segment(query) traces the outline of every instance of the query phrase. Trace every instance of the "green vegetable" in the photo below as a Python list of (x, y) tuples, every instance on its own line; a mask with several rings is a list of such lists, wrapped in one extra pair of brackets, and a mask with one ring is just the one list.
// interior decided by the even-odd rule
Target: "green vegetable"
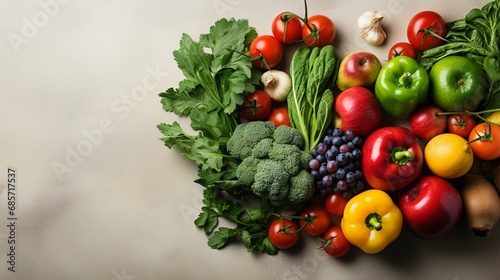
[(419, 62), (428, 71), (438, 60), (451, 55), (461, 55), (466, 56), (474, 60), (487, 74), (490, 84), (488, 96), (481, 106), (480, 110), (486, 110), (500, 107), (500, 47), (498, 43), (498, 37), (500, 34), (500, 0), (495, 0), (484, 5), (481, 9), (477, 8), (472, 9), (464, 18), (455, 20), (447, 23), (447, 27), (448, 31), (445, 37), (447, 43), (437, 47), (424, 51), (421, 55)]
[(334, 85), (337, 74), (340, 61), (332, 45), (328, 45), (321, 48), (317, 47), (311, 48), (304, 46), (298, 49), (293, 56), (290, 67), (290, 74), (292, 81), (292, 89), (287, 98), (288, 107), (290, 120), (293, 127), (300, 131), (304, 138), (304, 145), (303, 149), (308, 152), (318, 144), (326, 130), (330, 126), (332, 119), (332, 112), (334, 97), (331, 89)]
[(267, 198), (273, 207), (292, 207), (300, 204), (310, 199), (314, 193), (314, 181), (308, 171), (308, 163), (312, 158), (309, 152), (303, 151), (304, 141), (302, 135), (298, 130), (284, 125), (275, 128), (272, 122), (255, 121), (239, 125), (227, 143), (228, 150), (231, 155), (243, 160), (236, 170), (236, 176), (240, 184), (251, 188), (252, 192), (260, 197)]
[(375, 84), (375, 94), (383, 109), (395, 118), (404, 118), (410, 116), (417, 106), (421, 104), (427, 99), (429, 86), (429, 77), (425, 69), (417, 62), (412, 58), (405, 56), (397, 56), (387, 62), (380, 71)]
[[(250, 188), (239, 184), (235, 171), (242, 161), (238, 158), (230, 155), (227, 151), (227, 142), (238, 125), (237, 105), (243, 103), (244, 96), (254, 90), (260, 79), (260, 71), (252, 68), (251, 59), (245, 55), (252, 40), (257, 36), (255, 28), (249, 26), (247, 20), (219, 19), (210, 29), (209, 34), (202, 34), (197, 42), (184, 33), (180, 41), (180, 48), (172, 53), (185, 78), (179, 84), (177, 88), (170, 88), (159, 94), (165, 111), (173, 113), (180, 117), (190, 117), (191, 127), (194, 131), (193, 135), (186, 132), (177, 121), (170, 124), (162, 123), (156, 127), (165, 135), (161, 139), (169, 149), (174, 148), (198, 165), (198, 178), (195, 182), (204, 186), (202, 211), (195, 221), (195, 225), (202, 228), (209, 237), (208, 244), (211, 248), (219, 249), (236, 240), (240, 240), (250, 252), (255, 250), (269, 254), (275, 254), (278, 250), (269, 242), (267, 222), (275, 210), (266, 199), (251, 207), (246, 207), (247, 200), (257, 199)], [(234, 222), (235, 227), (219, 227), (219, 218)]]

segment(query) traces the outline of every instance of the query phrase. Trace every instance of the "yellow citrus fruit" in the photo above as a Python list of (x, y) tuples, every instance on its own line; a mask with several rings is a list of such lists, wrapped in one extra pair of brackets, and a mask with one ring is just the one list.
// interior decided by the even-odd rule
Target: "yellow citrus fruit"
[(472, 166), (474, 158), (474, 155), (472, 150), (465, 139), (455, 134), (449, 133), (444, 133), (436, 136), (427, 143), (424, 149), (424, 157), (427, 167), (436, 175), (445, 178), (457, 178), (466, 174)]
[(487, 118), (486, 116), (486, 120), (487, 120), (495, 124), (500, 125), (500, 111), (499, 111), (491, 113)]

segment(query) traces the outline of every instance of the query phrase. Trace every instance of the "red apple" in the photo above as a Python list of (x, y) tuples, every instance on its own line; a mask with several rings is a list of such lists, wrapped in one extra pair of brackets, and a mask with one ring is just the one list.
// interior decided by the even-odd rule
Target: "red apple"
[(412, 114), (409, 121), (410, 127), (416, 136), (420, 139), (428, 141), (439, 134), (443, 133), (446, 129), (447, 125), (447, 117), (444, 115), (439, 115), (436, 113), (441, 113), (444, 111), (436, 105), (432, 104), (428, 104), (420, 107)]
[(419, 178), (404, 189), (401, 193), (398, 200), (398, 206), (402, 213), (405, 224), (409, 231), (416, 236), (424, 239), (428, 239), (440, 236), (451, 230), (458, 222), (462, 214), (462, 199), (458, 191), (449, 182), (442, 178), (434, 175), (428, 175)]
[(381, 116), (382, 110), (380, 105), (374, 94), (366, 88), (362, 87), (352, 87), (340, 93), (335, 99), (335, 111), (334, 118), (335, 127), (340, 128), (342, 131), (351, 130), (357, 135), (362, 137), (367, 136), (377, 128), (381, 120)]
[(349, 54), (342, 60), (338, 70), (337, 83), (338, 88), (343, 91), (351, 87), (360, 86), (368, 87), (374, 84), (379, 73), (382, 67), (380, 61), (376, 55), (370, 52), (361, 51), (359, 52), (354, 52)]

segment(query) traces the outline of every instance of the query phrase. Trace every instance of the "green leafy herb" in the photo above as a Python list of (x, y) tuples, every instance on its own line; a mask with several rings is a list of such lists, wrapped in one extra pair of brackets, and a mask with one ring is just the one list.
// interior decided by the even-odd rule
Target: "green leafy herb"
[(468, 12), (464, 18), (455, 20), (447, 23), (447, 27), (448, 31), (445, 37), (447, 43), (437, 47), (424, 51), (419, 59), (420, 64), (428, 71), (435, 62), (447, 56), (454, 55), (463, 55), (475, 60), (487, 74), (491, 85), (486, 99), (482, 105), (482, 109), (486, 110), (500, 107), (500, 47), (498, 41), (498, 36), (500, 33), (500, 0), (495, 0), (484, 5), (481, 9), (475, 8)]
[[(263, 200), (248, 209), (243, 200), (256, 197), (247, 187), (240, 186), (234, 172), (242, 160), (228, 154), (226, 144), (239, 124), (237, 106), (243, 103), (244, 95), (255, 90), (255, 86), (260, 82), (260, 71), (252, 67), (251, 58), (245, 55), (251, 42), (257, 35), (255, 29), (249, 26), (247, 20), (219, 19), (210, 29), (210, 33), (201, 35), (197, 43), (188, 35), (183, 33), (180, 43), (180, 48), (172, 53), (185, 79), (179, 82), (178, 88), (170, 88), (159, 94), (163, 109), (180, 117), (190, 117), (190, 127), (195, 131), (194, 135), (187, 133), (176, 120), (170, 124), (162, 123), (156, 126), (164, 136), (161, 139), (168, 148), (177, 150), (198, 166), (198, 178), (195, 182), (205, 187), (203, 194), (203, 206), (199, 215), (193, 223), (209, 235), (208, 244), (211, 248), (219, 249), (236, 240), (240, 240), (249, 251), (256, 250), (273, 255), (278, 251), (267, 239), (267, 221), (275, 209)], [(220, 218), (234, 223), (234, 228), (218, 226)]]

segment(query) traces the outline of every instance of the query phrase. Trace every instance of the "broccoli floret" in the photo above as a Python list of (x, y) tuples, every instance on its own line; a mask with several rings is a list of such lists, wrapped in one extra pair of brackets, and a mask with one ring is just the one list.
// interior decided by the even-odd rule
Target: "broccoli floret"
[(310, 152), (302, 151), (300, 155), (300, 161), (299, 165), (300, 169), (310, 170), (309, 169), (309, 163), (312, 159), (313, 158)]
[(306, 202), (308, 200), (313, 196), (315, 189), (314, 181), (310, 174), (307, 170), (301, 169), (298, 174), (290, 178), (289, 182), (289, 186), (288, 201), (293, 204)]
[(288, 191), (288, 185), (289, 175), (282, 166), (282, 165), (275, 161), (267, 159), (268, 160), (261, 160), (257, 167), (257, 171), (254, 177), (255, 181), (251, 188), (254, 193), (259, 196), (267, 196), (270, 202), (274, 206), (279, 206), (283, 205), (287, 203)]
[(268, 157), (269, 152), (273, 146), (274, 140), (271, 138), (266, 138), (264, 139), (263, 139), (258, 143), (254, 146), (254, 148), (252, 152), (252, 157), (263, 159)]
[(241, 185), (246, 186), (250, 186), (254, 183), (254, 179), (255, 175), (257, 172), (257, 166), (258, 164), (261, 160), (257, 158), (251, 156), (246, 158), (240, 163), (236, 169), (235, 174), (238, 179), (238, 181)]
[(283, 144), (288, 144), (296, 146), (300, 149), (302, 150), (304, 148), (305, 142), (303, 135), (296, 129), (285, 125), (281, 125), (276, 128), (273, 135), (273, 139), (274, 139), (276, 143)]
[(290, 175), (295, 175), (299, 171), (300, 167), (300, 162), (302, 150), (300, 150), (297, 146), (286, 144), (279, 144), (275, 142), (273, 146), (269, 151), (269, 158), (278, 162), (282, 165), (285, 171)]
[(231, 155), (236, 157), (242, 160), (252, 154), (252, 151), (255, 145), (263, 139), (268, 138), (272, 138), (274, 132), (276, 128), (273, 122), (265, 121), (253, 121), (247, 123), (239, 124), (234, 131), (233, 134), (226, 144), (226, 148)]

